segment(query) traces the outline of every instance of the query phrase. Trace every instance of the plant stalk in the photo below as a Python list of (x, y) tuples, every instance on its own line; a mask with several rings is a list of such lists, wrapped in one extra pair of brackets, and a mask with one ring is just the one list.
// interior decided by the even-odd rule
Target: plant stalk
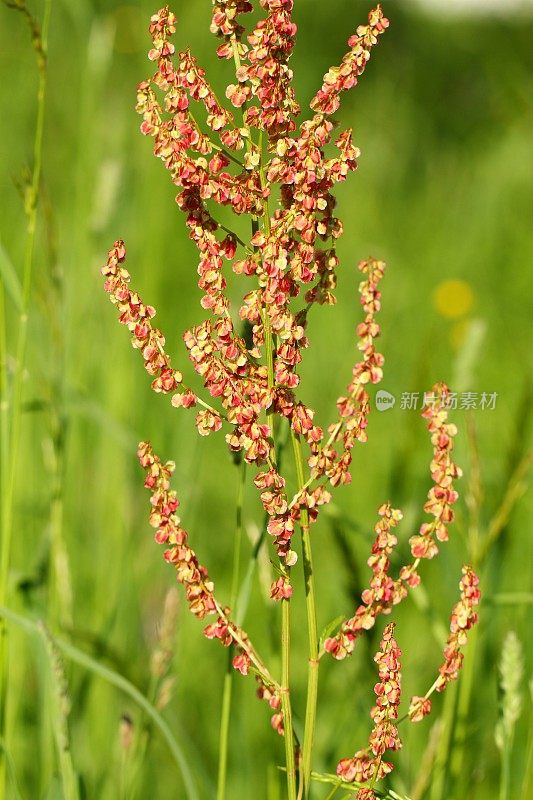
[[(217, 800), (225, 800), (226, 793), (227, 768), (229, 744), (229, 731), (233, 684), (233, 656), (234, 646), (230, 645), (227, 655), (227, 664), (223, 687), (221, 718), (219, 740), (219, 752), (217, 790)], [(243, 528), (243, 510), (246, 473), (246, 462), (243, 458), (241, 466), (236, 509), (236, 530), (234, 542), (233, 569), (230, 602), (230, 606), (234, 611), (238, 593), (240, 566), (240, 558)]]
[(296, 800), (297, 796), (296, 781), (296, 775), (292, 713), (289, 684), (290, 662), (290, 599), (282, 599), (282, 639), (281, 644), (282, 654), (282, 666), (281, 699), (283, 718), (287, 776), (288, 800)]
[(448, 687), (445, 698), (442, 719), (442, 726), (440, 732), (440, 739), (434, 766), (430, 791), (428, 796), (430, 800), (446, 800), (446, 787), (448, 776), (448, 769), (450, 754), (451, 744), (455, 722), (457, 694), (457, 682)]
[[(304, 797), (309, 798), (311, 783), (312, 753), (314, 741), (318, 690), (319, 662), (315, 587), (312, 552), (309, 527), (309, 517), (307, 508), (301, 508), (300, 519), (302, 538), (303, 568), (304, 572), (309, 649), (307, 695), (302, 759), (303, 777), (302, 782)], [(291, 435), (296, 466), (297, 481), (299, 490), (305, 485), (300, 438), (291, 428)]]

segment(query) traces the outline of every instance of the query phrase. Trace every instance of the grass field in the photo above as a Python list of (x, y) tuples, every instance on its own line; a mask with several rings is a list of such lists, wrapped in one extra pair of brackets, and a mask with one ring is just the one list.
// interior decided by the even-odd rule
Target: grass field
[[(155, 308), (172, 357), (194, 382), (180, 335), (203, 316), (196, 284), (197, 256), (174, 201), (175, 189), (138, 130), (134, 89), (151, 71), (146, 30), (153, 4), (52, 0), (41, 178), (24, 365), (16, 359), (27, 234), (23, 194), (34, 163), (38, 70), (24, 15), (0, 5), (0, 192), (1, 330), (8, 401), (19, 376), (21, 397), (20, 444), (14, 483), (13, 530), (5, 604), (8, 608), (7, 799), (71, 798), (64, 781), (79, 780), (82, 798), (101, 800), (186, 797), (182, 774), (163, 734), (128, 686), (154, 701), (150, 664), (168, 590), (175, 584), (148, 527), (148, 498), (134, 452), (139, 439), (149, 439), (163, 459), (174, 459), (182, 516), (195, 547), (215, 578), (220, 597), (229, 596), (239, 474), (221, 437), (198, 438), (191, 417), (155, 394), (104, 292), (99, 268), (115, 238), (125, 238), (134, 286)], [(313, 532), (319, 596), (319, 630), (339, 614), (350, 614), (367, 580), (367, 559), (377, 507), (387, 499), (404, 510), (399, 554), (422, 519), (431, 449), (420, 413), (400, 407), (403, 393), (422, 393), (442, 378), (458, 393), (476, 392), (477, 408), (456, 410), (457, 460), (464, 470), (454, 534), (435, 561), (424, 565), (424, 584), (396, 613), (406, 696), (423, 693), (435, 677), (463, 563), (475, 561), (481, 577), (480, 623), (468, 646), (462, 678), (435, 701), (432, 717), (406, 729), (391, 787), (415, 800), (532, 800), (533, 778), (531, 605), (533, 601), (532, 506), (526, 492), (531, 402), (531, 287), (533, 190), (531, 18), (434, 18), (385, 2), (391, 23), (358, 87), (346, 97), (339, 118), (362, 151), (358, 172), (338, 191), (339, 215), (345, 222), (337, 306), (318, 309), (308, 325), (312, 345), (302, 364), (302, 396), (326, 425), (351, 374), (359, 315), (357, 262), (370, 254), (385, 260), (381, 349), (386, 359), (383, 388), (397, 397), (394, 409), (370, 414), (369, 442), (355, 450), (352, 485), (339, 492)], [(171, 668), (176, 683), (162, 716), (185, 758), (200, 798), (215, 798), (220, 700), (227, 653), (201, 635), (201, 626), (180, 602)], [(346, 662), (326, 660), (321, 674), (315, 769), (326, 773), (368, 738), (377, 627)], [(227, 798), (283, 799), (283, 741), (270, 730), (268, 714), (254, 697), (253, 680), (235, 677)], [(298, 97), (305, 108), (327, 68), (344, 54), (347, 37), (365, 17), (370, 6), (357, 0), (297, 0), (298, 45), (292, 62)], [(177, 3), (179, 47), (190, 45), (221, 94), (232, 77), (229, 65), (217, 61), (209, 26), (211, 3)], [(254, 578), (245, 626), (277, 671), (278, 609), (268, 598), (271, 567), (265, 550)], [(509, 671), (518, 677), (522, 706), (512, 741), (500, 751), (494, 736), (503, 705), (499, 665), (513, 631), (522, 645)], [(248, 563), (262, 514), (253, 486), (245, 494), (242, 563)], [(303, 605), (295, 598), (293, 645), (305, 653), (306, 633)], [(297, 728), (305, 691), (305, 656), (293, 676)], [(61, 654), (37, 626), (39, 619), (68, 649)], [(7, 427), (3, 427), (3, 499), (7, 498)], [(64, 703), (68, 696), (70, 748), (64, 748)], [(495, 408), (480, 408), (481, 393), (496, 394)], [(44, 5), (34, 0), (30, 10), (42, 21)], [(111, 684), (118, 674), (129, 682), (126, 688)]]

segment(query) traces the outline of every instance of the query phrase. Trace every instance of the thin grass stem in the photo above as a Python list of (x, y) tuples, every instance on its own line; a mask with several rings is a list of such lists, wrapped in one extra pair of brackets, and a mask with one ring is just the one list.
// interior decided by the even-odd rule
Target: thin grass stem
[[(309, 649), (307, 694), (302, 761), (303, 777), (300, 788), (305, 798), (309, 796), (311, 781), (312, 755), (315, 731), (318, 689), (319, 663), (315, 584), (314, 576), (312, 551), (309, 527), (309, 517), (307, 508), (302, 508), (300, 514), (302, 541), (303, 569), (304, 573), (308, 632), (308, 643)], [(303, 461), (299, 436), (291, 430), (291, 435), (295, 460), (298, 486), (300, 491), (304, 485)]]
[[(217, 790), (217, 800), (225, 800), (226, 794), (227, 768), (229, 745), (229, 732), (233, 686), (233, 646), (229, 646), (228, 650), (226, 672), (224, 678), (219, 739), (219, 752)], [(238, 596), (240, 565), (240, 559), (243, 530), (243, 511), (246, 474), (246, 462), (243, 458), (240, 468), (240, 476), (237, 495), (236, 516), (236, 528), (234, 541), (233, 568), (230, 601), (230, 607), (234, 610)]]
[(447, 688), (444, 703), (444, 708), (442, 716), (442, 727), (440, 733), (440, 739), (436, 756), (429, 795), (429, 800), (443, 800), (447, 797), (446, 790), (451, 743), (454, 727), (457, 692), (457, 682)]
[(292, 710), (290, 694), (290, 599), (282, 599), (282, 635), (281, 639), (282, 673), (281, 698), (283, 717), (286, 762), (287, 778), (288, 800), (296, 800), (297, 796), (296, 781), (296, 774), (292, 716)]
[[(522, 792), (520, 796), (525, 799), (530, 797), (533, 793), (533, 725), (529, 725), (529, 730), (526, 750), (525, 769), (522, 786)], [(533, 680), (529, 687), (533, 690)], [(533, 700), (533, 691), (531, 692)]]
[(477, 661), (477, 651), (479, 639), (478, 624), (469, 634), (468, 647), (462, 669), (458, 695), (457, 711), (453, 735), (452, 755), (450, 765), (450, 774), (454, 788), (457, 792), (460, 786), (459, 781), (463, 780), (463, 790), (468, 786), (468, 779), (465, 773), (465, 752), (467, 741), (467, 733), (471, 700), (475, 685), (475, 669)]

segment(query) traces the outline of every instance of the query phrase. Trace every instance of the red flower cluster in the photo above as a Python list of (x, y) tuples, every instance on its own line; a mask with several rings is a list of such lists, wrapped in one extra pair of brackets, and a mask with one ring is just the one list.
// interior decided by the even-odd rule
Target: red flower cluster
[[(374, 726), (369, 738), (369, 746), (364, 750), (356, 752), (352, 758), (341, 759), (337, 767), (337, 775), (345, 782), (373, 783), (392, 771), (394, 765), (382, 759), (387, 750), (400, 750), (401, 743), (395, 723), (397, 719), (401, 693), (401, 681), (400, 664), (401, 652), (394, 638), (394, 624), (392, 623), (385, 627), (379, 650), (373, 659), (378, 665), (379, 679), (374, 688), (376, 696), (376, 704), (371, 711), (371, 716)], [(357, 800), (374, 797), (373, 790), (366, 788), (360, 790), (357, 796)]]
[(363, 72), (370, 57), (370, 50), (377, 42), (377, 37), (389, 26), (389, 20), (384, 17), (380, 5), (375, 9), (371, 11), (368, 18), (368, 25), (358, 27), (355, 35), (347, 41), (351, 49), (344, 57), (340, 66), (331, 68), (325, 75), (322, 87), (311, 102), (311, 108), (324, 114), (333, 114), (339, 109), (341, 91), (349, 89), (356, 85), (358, 78)]
[(424, 511), (435, 518), (433, 522), (422, 524), (418, 535), (411, 537), (410, 542), (412, 554), (415, 559), (432, 558), (438, 553), (438, 547), (433, 536), (442, 542), (448, 540), (447, 526), (454, 520), (453, 504), (458, 500), (458, 494), (453, 485), (453, 481), (462, 476), (462, 471), (452, 460), (453, 440), (457, 432), (456, 425), (448, 423), (449, 389), (444, 383), (434, 385), (433, 393), (426, 397), (426, 405), (421, 415), (428, 420), (428, 430), (431, 434), (431, 441), (434, 447), (433, 459), (430, 466), (432, 479), (435, 485), (430, 489)]
[(409, 717), (412, 722), (416, 722), (420, 721), (431, 712), (432, 706), (431, 700), (427, 697), (423, 696), (413, 696), (411, 699), (409, 709)]
[[(353, 369), (353, 377), (348, 389), (349, 395), (338, 398), (337, 405), (340, 416), (340, 421), (329, 426), (330, 438), (324, 447), (316, 446), (308, 462), (315, 478), (326, 474), (332, 486), (352, 482), (349, 470), (351, 462), (351, 451), (356, 441), (367, 442), (366, 430), (370, 408), (370, 397), (365, 387), (369, 383), (377, 384), (382, 378), (384, 357), (375, 350), (374, 340), (380, 335), (380, 327), (374, 316), (380, 309), (381, 294), (378, 287), (384, 273), (385, 263), (373, 259), (359, 262), (358, 269), (368, 277), (358, 286), (365, 315), (365, 320), (357, 326), (358, 348), (363, 352), (363, 359), (357, 363)], [(343, 450), (340, 456), (332, 446), (342, 436)]]
[(267, 702), (271, 709), (275, 711), (271, 718), (271, 724), (274, 730), (280, 735), (284, 735), (283, 716), (281, 709), (281, 700), (279, 692), (274, 691), (269, 687), (259, 678), (257, 678), (259, 685), (256, 694), (258, 698)]
[(158, 457), (153, 452), (149, 443), (141, 442), (138, 449), (139, 462), (146, 472), (145, 487), (151, 491), (151, 506), (150, 523), (156, 530), (155, 539), (157, 543), (171, 545), (164, 553), (164, 559), (175, 567), (178, 581), (184, 585), (191, 612), (201, 619), (217, 610), (213, 593), (213, 584), (208, 575), (206, 568), (199, 563), (195, 553), (188, 544), (188, 535), (181, 525), (179, 517), (175, 513), (179, 505), (176, 492), (170, 489), (170, 478), (176, 466), (172, 461), (163, 465)]
[[(260, 686), (257, 696), (268, 701), (271, 707), (277, 711), (280, 703), (278, 686), (270, 677), (268, 671), (251, 644), (247, 634), (230, 620), (229, 611), (218, 604), (214, 594), (214, 587), (207, 570), (199, 561), (194, 551), (188, 543), (188, 536), (176, 514), (179, 504), (176, 492), (170, 489), (170, 479), (176, 465), (172, 462), (163, 464), (147, 442), (140, 442), (138, 450), (139, 462), (146, 472), (145, 486), (151, 493), (150, 525), (156, 529), (155, 539), (157, 543), (169, 545), (164, 554), (165, 561), (175, 567), (177, 580), (184, 586), (190, 611), (200, 619), (212, 614), (218, 614), (217, 621), (207, 626), (203, 632), (208, 639), (218, 639), (226, 648), (232, 644), (236, 645), (236, 653), (232, 662), (235, 669), (246, 676), (253, 667)], [(282, 732), (282, 718), (277, 714), (274, 726)]]
[(108, 261), (101, 271), (106, 278), (104, 286), (112, 302), (119, 311), (119, 322), (127, 326), (132, 334), (132, 345), (142, 353), (146, 370), (153, 377), (152, 386), (155, 392), (169, 393), (174, 392), (182, 383), (182, 374), (172, 369), (169, 356), (164, 352), (165, 339), (160, 330), (153, 327), (150, 321), (155, 315), (155, 308), (144, 304), (138, 294), (129, 289), (130, 276), (127, 270), (122, 266), (126, 253), (124, 242), (118, 239), (108, 254)]
[(379, 510), (380, 519), (375, 527), (376, 538), (372, 548), (372, 554), (367, 562), (373, 573), (369, 588), (362, 593), (362, 603), (357, 609), (354, 616), (343, 623), (337, 636), (326, 639), (323, 648), (338, 660), (342, 660), (353, 652), (356, 640), (361, 633), (372, 628), (379, 614), (389, 614), (393, 606), (401, 601), (406, 594), (406, 590), (401, 581), (394, 581), (389, 575), (390, 562), (389, 557), (398, 541), (393, 531), (402, 518), (401, 512), (386, 503)]
[(228, 86), (228, 96), (234, 105), (239, 107), (252, 97), (258, 100), (260, 104), (249, 106), (244, 115), (244, 124), (266, 131), (272, 138), (284, 135), (296, 130), (295, 118), (300, 110), (294, 96), (294, 91), (291, 84), (293, 75), (287, 63), (293, 50), (297, 26), (292, 21), (293, 0), (260, 0), (261, 6), (269, 12), (266, 18), (260, 21), (248, 39), (250, 45), (245, 54), (249, 64), (242, 65), (237, 71), (238, 87)]
[[(240, 129), (235, 127), (232, 114), (223, 108), (197, 62), (188, 50), (177, 53), (171, 39), (176, 30), (176, 17), (166, 6), (151, 18), (151, 60), (158, 64), (154, 76), (139, 85), (137, 109), (143, 117), (142, 132), (154, 139), (154, 154), (162, 160), (179, 190), (177, 201), (201, 257), (198, 268), (203, 307), (214, 316), (183, 334), (190, 358), (211, 396), (220, 400), (224, 411), (218, 411), (181, 385), (181, 376), (164, 371), (154, 388), (164, 391), (184, 390), (173, 395), (172, 405), (190, 407), (198, 402), (205, 407), (197, 414), (196, 423), (201, 436), (220, 430), (224, 419), (234, 427), (225, 437), (231, 451), (243, 451), (246, 460), (269, 469), (257, 476), (256, 483), (269, 518), (268, 529), (282, 564), (289, 568), (297, 559), (289, 544), (302, 507), (308, 507), (310, 521), (316, 519), (319, 506), (331, 499), (324, 486), (302, 491), (295, 502), (288, 504), (283, 479), (276, 470), (270, 421), (261, 420), (263, 414), (285, 416), (296, 435), (303, 437), (310, 447), (314, 478), (328, 477), (333, 485), (349, 482), (350, 450), (357, 439), (364, 441), (369, 402), (363, 384), (380, 378), (382, 359), (373, 349), (373, 339), (380, 333), (373, 314), (380, 308), (377, 287), (385, 265), (372, 259), (359, 265), (368, 278), (360, 288), (367, 319), (358, 329), (364, 358), (355, 368), (349, 396), (340, 403), (341, 422), (331, 427), (329, 443), (322, 449), (323, 431), (313, 423), (314, 412), (293, 397), (299, 382), (297, 369), (308, 342), (305, 332), (308, 310), (315, 303), (333, 303), (338, 261), (333, 243), (342, 233), (342, 224), (333, 215), (332, 187), (356, 169), (359, 152), (353, 145), (349, 129), (336, 137), (336, 156), (328, 157), (324, 150), (330, 143), (334, 124), (324, 117), (331, 112), (321, 108), (310, 121), (304, 121), (293, 139), (299, 107), (294, 97), (288, 61), (293, 50), (296, 27), (292, 20), (293, 0), (260, 0), (267, 13), (244, 42), (239, 16), (251, 11), (251, 4), (237, 0), (221, 0), (213, 5), (212, 31), (225, 40), (218, 49), (219, 57), (235, 57), (237, 82), (226, 91), (236, 108), (248, 102)], [(224, 262), (229, 260), (235, 273), (256, 278), (259, 287), (245, 294), (239, 316), (252, 324), (252, 347), (235, 332), (223, 272)], [(220, 238), (221, 227), (207, 208), (207, 201), (229, 206), (236, 215), (247, 214), (264, 219), (263, 228), (256, 227), (248, 246), (227, 228)], [(359, 59), (359, 75), (377, 33), (387, 25), (379, 7), (370, 16), (368, 29), (360, 30), (344, 63)], [(206, 126), (219, 137), (220, 144), (202, 132), (190, 109), (190, 100), (204, 105)], [(272, 586), (272, 598), (288, 599), (292, 590), (285, 574)], [(269, 160), (250, 136), (254, 127), (267, 133)], [(282, 206), (271, 215), (267, 204), (277, 184)], [(306, 306), (298, 312), (292, 305), (301, 292), (304, 286)], [(342, 431), (344, 452), (338, 457), (332, 446)], [(270, 340), (271, 365), (258, 363)], [(246, 149), (243, 163), (232, 153)], [(344, 76), (337, 89), (348, 88), (349, 80)], [(236, 258), (239, 245), (244, 249), (243, 257)]]
[[(214, 0), (214, 5), (211, 28), (211, 32), (225, 40), (219, 47), (217, 51), (220, 58), (231, 58), (233, 53), (233, 42), (239, 43), (244, 31), (244, 27), (237, 21), (240, 14), (250, 13), (253, 9), (252, 4), (246, 0)], [(246, 50), (245, 46), (239, 44), (239, 51), (242, 55)]]
[(428, 696), (434, 691), (442, 692), (451, 681), (457, 679), (464, 658), (461, 648), (467, 643), (467, 632), (478, 622), (478, 615), (475, 609), (479, 603), (481, 595), (479, 588), (479, 578), (470, 567), (464, 566), (462, 570), (463, 576), (460, 582), (461, 598), (452, 611), (450, 625), (450, 631), (444, 651), (444, 661), (439, 670), (439, 676), (425, 696), (412, 696), (409, 711), (409, 718), (414, 722), (420, 721), (431, 712), (431, 701)]
[(466, 644), (468, 632), (478, 620), (478, 615), (475, 609), (480, 600), (479, 579), (470, 567), (464, 566), (462, 571), (463, 576), (460, 582), (461, 598), (452, 611), (450, 623), (450, 633), (444, 651), (444, 662), (439, 669), (440, 676), (436, 687), (437, 691), (443, 691), (449, 682), (456, 679), (463, 662), (463, 655), (460, 648)]
[[(421, 558), (432, 558), (438, 551), (433, 534), (442, 542), (448, 539), (447, 525), (455, 519), (451, 505), (457, 501), (458, 494), (453, 487), (453, 480), (462, 474), (460, 469), (451, 459), (453, 439), (457, 432), (456, 426), (447, 422), (449, 389), (443, 384), (436, 384), (431, 394), (426, 396), (427, 401), (421, 415), (429, 421), (428, 426), (434, 450), (430, 473), (435, 484), (430, 490), (424, 510), (435, 517), (435, 521), (421, 525), (419, 534), (410, 538), (411, 548), (415, 561), (400, 568), (399, 579), (393, 580), (389, 575), (389, 557), (398, 540), (390, 532), (390, 528), (395, 527), (402, 516), (401, 511), (392, 509), (389, 504), (384, 504), (378, 512), (383, 518), (376, 526), (377, 539), (372, 548), (372, 555), (368, 562), (374, 574), (369, 589), (362, 593), (363, 604), (358, 607), (354, 616), (343, 623), (337, 635), (326, 639), (324, 649), (340, 660), (352, 653), (357, 638), (363, 630), (372, 628), (378, 614), (387, 614), (407, 595), (408, 587), (413, 588), (420, 583), (418, 568)], [(367, 317), (367, 321), (358, 329), (363, 333), (374, 322)], [(360, 362), (355, 371), (364, 371), (364, 362)], [(373, 343), (368, 350), (373, 354)], [(377, 302), (379, 308), (379, 292)]]

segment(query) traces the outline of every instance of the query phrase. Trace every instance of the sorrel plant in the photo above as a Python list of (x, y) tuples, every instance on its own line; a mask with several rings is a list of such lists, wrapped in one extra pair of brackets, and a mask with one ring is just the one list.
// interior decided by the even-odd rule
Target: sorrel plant
[[(150, 523), (186, 594), (190, 610), (198, 619), (211, 618), (203, 633), (229, 649), (233, 669), (256, 678), (258, 697), (270, 705), (274, 730), (284, 737), (287, 798), (310, 798), (313, 781), (331, 784), (331, 797), (340, 786), (353, 789), (358, 800), (383, 796), (376, 784), (394, 769), (387, 754), (402, 747), (398, 727), (401, 696), (401, 653), (394, 637), (394, 622), (385, 627), (375, 659), (378, 671), (369, 742), (338, 763), (335, 774), (313, 772), (319, 670), (322, 658), (344, 659), (353, 653), (357, 639), (388, 614), (420, 583), (420, 564), (436, 556), (454, 518), (453, 506), (458, 497), (454, 482), (462, 473), (451, 457), (456, 426), (448, 420), (451, 392), (441, 383), (426, 394), (423, 412), (433, 447), (430, 488), (424, 508), (429, 518), (409, 540), (413, 560), (390, 573), (402, 514), (387, 501), (378, 510), (374, 544), (368, 562), (372, 576), (352, 616), (318, 636), (311, 529), (336, 488), (349, 483), (353, 446), (366, 442), (371, 400), (368, 388), (382, 380), (384, 358), (376, 349), (384, 263), (371, 257), (359, 263), (362, 318), (356, 329), (359, 356), (345, 395), (338, 398), (336, 418), (325, 428), (316, 425), (314, 412), (298, 398), (298, 367), (309, 344), (305, 329), (314, 306), (334, 303), (338, 260), (336, 244), (344, 229), (335, 212), (334, 187), (356, 169), (359, 154), (350, 129), (336, 133), (334, 120), (343, 92), (355, 86), (388, 22), (379, 4), (348, 41), (349, 49), (339, 65), (329, 69), (311, 102), (312, 116), (300, 122), (289, 63), (297, 30), (292, 18), (293, 0), (259, 0), (265, 15), (246, 37), (241, 19), (254, 8), (245, 0), (216, 0), (210, 30), (219, 38), (218, 57), (234, 63), (235, 77), (226, 90), (227, 105), (218, 98), (190, 50), (175, 51), (176, 16), (166, 6), (151, 18), (149, 59), (156, 64), (155, 75), (138, 86), (137, 109), (142, 116), (141, 132), (153, 138), (155, 155), (161, 159), (179, 191), (176, 200), (199, 252), (199, 285), (207, 318), (183, 334), (189, 358), (203, 383), (204, 394), (190, 387), (165, 350), (165, 336), (151, 323), (156, 311), (131, 290), (124, 243), (116, 240), (103, 270), (105, 287), (144, 362), (155, 392), (169, 395), (174, 408), (195, 409), (195, 423), (201, 437), (223, 431), (228, 448), (243, 465), (254, 468), (253, 479), (265, 511), (264, 539), (268, 533), (277, 577), (270, 588), (272, 601), (279, 603), (281, 619), (281, 675), (273, 673), (235, 617), (236, 585), (229, 606), (215, 594), (213, 581), (191, 545), (177, 512), (180, 503), (170, 483), (175, 464), (161, 461), (147, 441), (139, 445), (138, 456), (151, 497)], [(478, 577), (465, 565), (438, 676), (426, 693), (412, 698), (402, 718), (417, 722), (431, 712), (431, 695), (458, 677), (467, 632), (477, 620)], [(303, 741), (294, 734), (290, 663), (299, 658), (307, 659), (308, 678)], [(309, 651), (304, 655), (291, 649), (291, 597), (305, 591)], [(224, 685), (217, 798), (225, 798), (231, 675)], [(291, 497), (280, 464), (280, 441), (289, 428), (298, 487)], [(220, 205), (250, 219), (250, 236), (243, 238), (216, 219)], [(237, 313), (227, 296), (226, 263), (242, 281), (245, 293)]]

